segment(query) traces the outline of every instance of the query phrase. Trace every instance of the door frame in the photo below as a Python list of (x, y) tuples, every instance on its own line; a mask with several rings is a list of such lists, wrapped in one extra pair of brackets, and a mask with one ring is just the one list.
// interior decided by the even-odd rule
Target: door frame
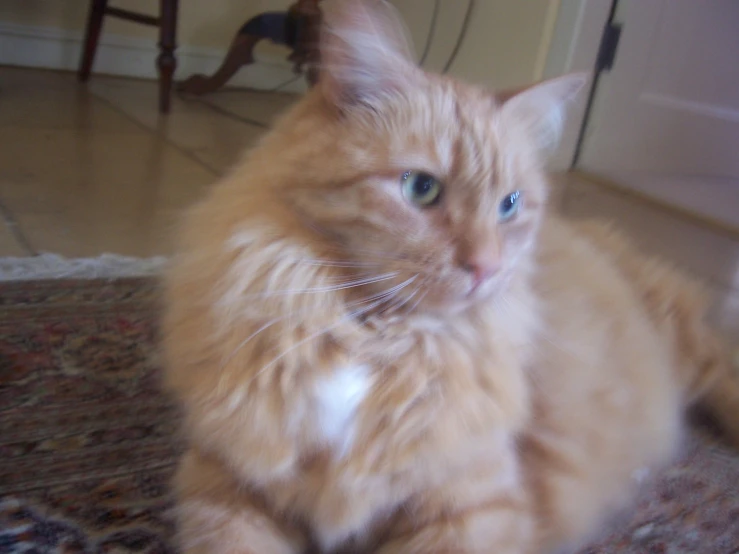
[(559, 145), (550, 162), (550, 169), (557, 171), (565, 171), (573, 168), (576, 152), (587, 122), (588, 110), (597, 85), (596, 63), (604, 29), (611, 16), (612, 10), (618, 0), (559, 0), (559, 8), (542, 76), (546, 79), (573, 72), (583, 72), (590, 73), (590, 80), (586, 91), (581, 92), (570, 107)]

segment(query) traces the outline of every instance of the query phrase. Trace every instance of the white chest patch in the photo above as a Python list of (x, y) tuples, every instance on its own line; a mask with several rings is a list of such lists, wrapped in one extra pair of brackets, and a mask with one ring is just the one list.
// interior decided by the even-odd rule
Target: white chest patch
[(335, 447), (338, 454), (343, 455), (350, 449), (354, 438), (356, 413), (361, 403), (366, 396), (371, 385), (371, 380), (368, 367), (364, 365), (352, 365), (337, 368), (331, 375), (321, 379), (315, 384), (315, 394), (319, 427), (324, 440)]

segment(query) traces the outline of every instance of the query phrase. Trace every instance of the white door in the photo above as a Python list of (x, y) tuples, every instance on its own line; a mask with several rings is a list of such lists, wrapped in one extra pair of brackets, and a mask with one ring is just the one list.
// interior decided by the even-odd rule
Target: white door
[(618, 0), (615, 20), (623, 26), (613, 69), (602, 74), (588, 121), (578, 167), (603, 176), (618, 183), (739, 229), (739, 0)]

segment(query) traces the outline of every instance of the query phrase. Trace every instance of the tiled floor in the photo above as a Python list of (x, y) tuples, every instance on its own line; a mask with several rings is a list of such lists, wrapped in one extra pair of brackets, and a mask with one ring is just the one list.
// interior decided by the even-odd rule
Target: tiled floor
[[(243, 92), (223, 92), (207, 98), (217, 109), (196, 100), (175, 99), (172, 115), (163, 119), (157, 112), (155, 83), (95, 77), (87, 87), (78, 86), (72, 74), (0, 68), (0, 215), (5, 222), (0, 227), (0, 256), (23, 256), (46, 251), (71, 256), (94, 256), (106, 252), (137, 256), (165, 254), (169, 251), (169, 228), (174, 214), (194, 199), (236, 160), (242, 151), (260, 137), (275, 116), (295, 99), (289, 95)], [(575, 174), (558, 178), (563, 190), (560, 204), (564, 212), (575, 217), (601, 215), (615, 219), (641, 242), (644, 248), (657, 252), (704, 278), (717, 295), (714, 315), (728, 332), (739, 341), (739, 238), (639, 199), (599, 186)]]
[(201, 102), (176, 99), (170, 117), (158, 115), (155, 83), (95, 77), (87, 87), (78, 87), (73, 74), (0, 68), (0, 201), (26, 241), (15, 240), (6, 227), (0, 231), (0, 255), (19, 255), (48, 251), (70, 256), (92, 256), (105, 252), (145, 257), (168, 252), (172, 218), (232, 164), (243, 149), (259, 138), (273, 116), (295, 99), (289, 95), (227, 92), (208, 100), (240, 116), (239, 121), (225, 116)]

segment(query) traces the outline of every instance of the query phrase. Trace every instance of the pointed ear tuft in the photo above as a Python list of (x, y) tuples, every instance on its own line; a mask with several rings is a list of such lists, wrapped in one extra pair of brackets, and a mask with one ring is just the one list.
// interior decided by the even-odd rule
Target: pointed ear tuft
[(502, 104), (502, 116), (505, 121), (524, 128), (528, 135), (536, 141), (538, 148), (547, 153), (556, 148), (564, 125), (567, 104), (574, 99), (589, 79), (589, 75), (584, 73), (578, 73), (556, 78), (519, 90), (501, 93), (496, 96)]
[(320, 85), (325, 96), (334, 104), (343, 109), (355, 104), (372, 105), (383, 98), (397, 91), (419, 71), (412, 60), (407, 33), (393, 7), (383, 0), (336, 0), (327, 2), (321, 40), (321, 70)]

